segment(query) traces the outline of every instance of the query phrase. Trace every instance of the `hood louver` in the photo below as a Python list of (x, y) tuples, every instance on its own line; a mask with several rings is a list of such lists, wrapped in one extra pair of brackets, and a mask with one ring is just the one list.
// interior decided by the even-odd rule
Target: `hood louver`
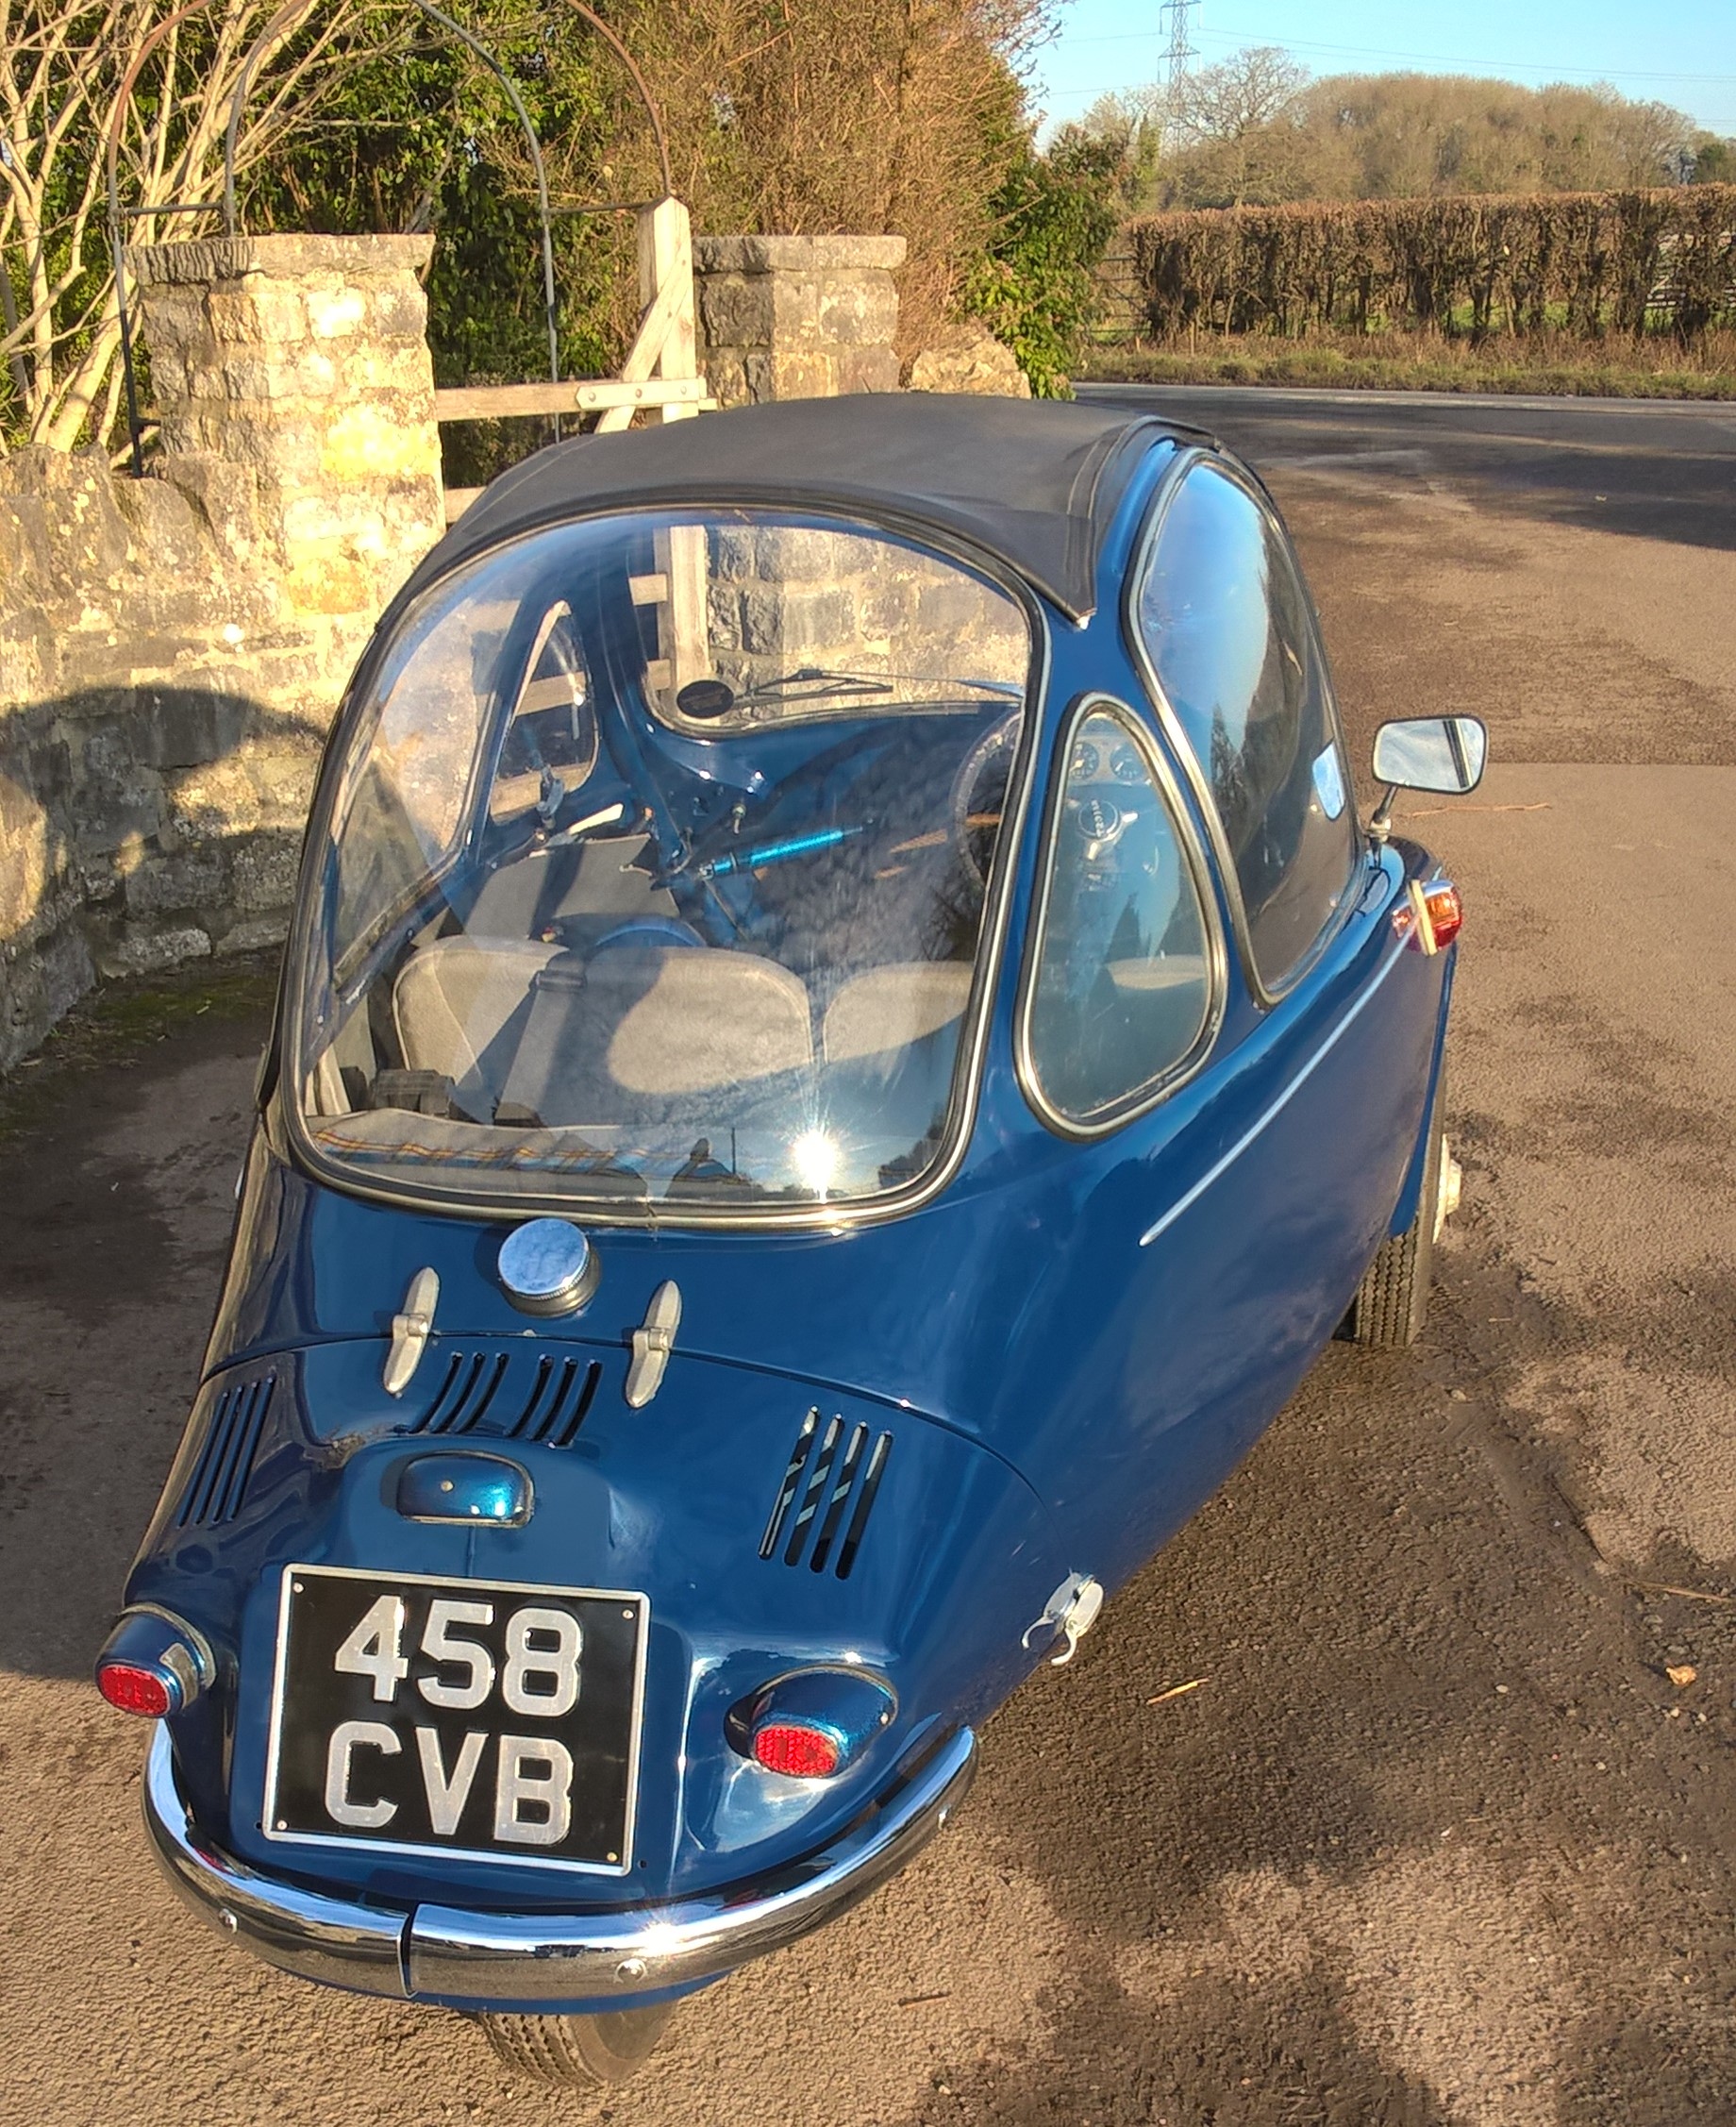
[(810, 1569), (822, 1573), (830, 1565), (838, 1579), (848, 1578), (854, 1566), (892, 1449), (892, 1434), (881, 1432), (869, 1446), (871, 1428), (863, 1421), (850, 1429), (836, 1415), (822, 1428), (819, 1410), (810, 1411), (799, 1431), (760, 1547), (760, 1557), (770, 1560), (782, 1549), (783, 1564), (794, 1567), (806, 1554)]
[(558, 1449), (570, 1447), (588, 1415), (602, 1375), (600, 1362), (542, 1355), (527, 1383), (509, 1352), (451, 1353), (435, 1398), (422, 1416), (403, 1431), (443, 1437), (479, 1433), (492, 1437), (540, 1443)]
[(275, 1388), (275, 1375), (269, 1374), (225, 1388), (219, 1396), (176, 1518), (178, 1527), (215, 1526), (231, 1521), (242, 1508)]

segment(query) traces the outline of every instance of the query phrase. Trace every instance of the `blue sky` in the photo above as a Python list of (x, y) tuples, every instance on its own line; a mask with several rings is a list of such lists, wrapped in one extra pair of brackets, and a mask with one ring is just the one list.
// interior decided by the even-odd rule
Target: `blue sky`
[[(1498, 75), (1535, 87), (1550, 80), (1608, 81), (1627, 94), (1666, 102), (1720, 134), (1736, 135), (1736, 0), (1678, 0), (1672, 8), (1653, 8), (1642, 0), (1203, 0), (1193, 13), (1193, 42), (1204, 64), (1249, 44), (1282, 44), (1313, 74), (1412, 70)], [(1053, 124), (1079, 115), (1096, 94), (1160, 79), (1166, 41), (1158, 0), (1064, 0), (1058, 40), (1038, 55), (1033, 82), (1036, 102)]]

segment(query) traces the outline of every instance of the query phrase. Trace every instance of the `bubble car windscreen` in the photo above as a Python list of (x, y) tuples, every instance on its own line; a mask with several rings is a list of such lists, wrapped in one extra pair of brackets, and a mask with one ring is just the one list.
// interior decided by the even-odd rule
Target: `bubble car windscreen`
[(1022, 605), (958, 561), (877, 532), (760, 511), (617, 515), (553, 528), (495, 550), (436, 584), (404, 619), (352, 724), (300, 942), (298, 1097), (308, 1148), (361, 1181), (441, 1198), (598, 1201), (615, 1214), (800, 1211), (910, 1188), (940, 1160), (947, 1143), (987, 897), (1020, 737), (1033, 645)]

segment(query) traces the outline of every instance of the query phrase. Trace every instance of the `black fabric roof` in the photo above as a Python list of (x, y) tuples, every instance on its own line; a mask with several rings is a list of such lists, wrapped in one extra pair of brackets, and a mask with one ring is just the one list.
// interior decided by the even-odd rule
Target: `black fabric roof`
[(463, 515), (410, 578), (409, 595), (460, 559), (542, 523), (610, 506), (745, 502), (806, 509), (887, 511), (954, 534), (999, 558), (1076, 620), (1091, 613), (1101, 541), (1136, 461), (1172, 425), (1112, 407), (1007, 398), (900, 393), (784, 401), (613, 435), (579, 438), (543, 449), (498, 478)]

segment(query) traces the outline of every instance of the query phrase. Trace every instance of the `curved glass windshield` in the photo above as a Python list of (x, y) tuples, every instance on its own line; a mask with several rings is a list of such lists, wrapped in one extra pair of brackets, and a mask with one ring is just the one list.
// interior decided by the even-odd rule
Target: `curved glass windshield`
[(876, 532), (760, 511), (635, 513), (555, 528), (496, 550), (436, 585), (404, 621), (352, 728), (302, 942), (300, 1103), (313, 1149), (364, 1180), (444, 1197), (593, 1199), (631, 1216), (634, 1201), (710, 1215), (859, 1200), (911, 1186), (943, 1152), (1031, 661), (1030, 627), (1017, 600), (956, 561)]

